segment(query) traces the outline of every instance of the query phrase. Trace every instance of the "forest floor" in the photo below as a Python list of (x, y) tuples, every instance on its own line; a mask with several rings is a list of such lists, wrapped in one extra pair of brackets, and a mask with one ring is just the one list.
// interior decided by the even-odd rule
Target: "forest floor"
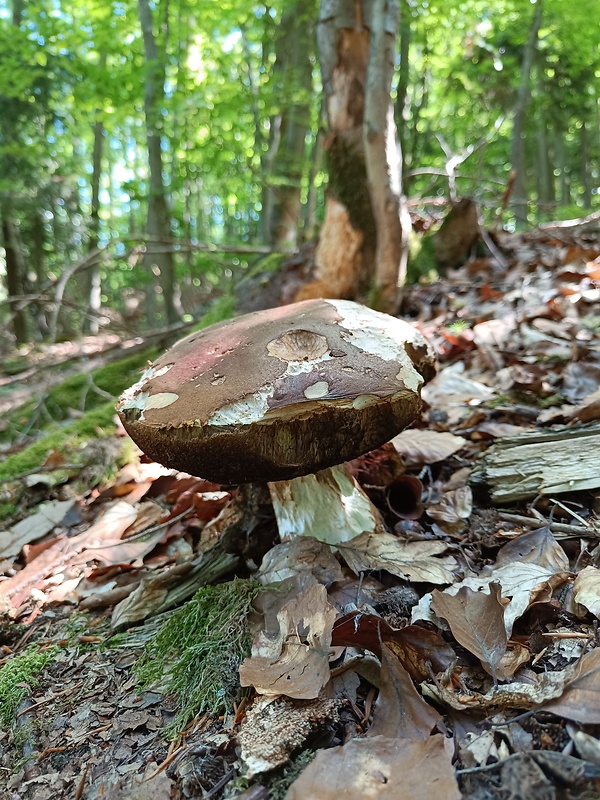
[[(195, 798), (384, 798), (498, 800), (600, 798), (600, 221), (560, 226), (497, 237), (504, 263), (481, 257), (434, 283), (407, 289), (402, 313), (431, 340), (439, 358), (438, 374), (423, 390), (424, 410), (419, 424), (349, 466), (386, 524), (387, 533), (361, 536), (336, 548), (306, 536), (280, 544), (268, 494), (246, 494), (165, 469), (135, 452), (112, 416), (113, 394), (135, 379), (131, 366), (70, 387), (96, 396), (95, 417), (85, 426), (81, 410), (73, 415), (69, 437), (62, 426), (26, 457), (14, 444), (0, 466), (0, 498), (6, 518), (0, 538), (0, 800)], [(19, 425), (33, 429), (41, 413), (31, 402), (37, 367), (26, 362), (0, 383), (6, 410), (27, 400)], [(238, 667), (246, 656), (242, 673), (249, 688), (239, 692)]]

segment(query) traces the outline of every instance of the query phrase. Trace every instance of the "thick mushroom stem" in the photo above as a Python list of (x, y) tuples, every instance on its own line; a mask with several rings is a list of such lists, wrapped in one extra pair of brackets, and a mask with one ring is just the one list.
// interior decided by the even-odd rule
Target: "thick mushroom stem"
[(379, 513), (368, 497), (350, 473), (346, 466), (342, 464), (316, 473), (285, 481), (268, 483), (281, 541), (289, 540), (301, 535), (307, 535), (333, 545), (350, 540), (364, 532), (383, 532), (385, 529)]

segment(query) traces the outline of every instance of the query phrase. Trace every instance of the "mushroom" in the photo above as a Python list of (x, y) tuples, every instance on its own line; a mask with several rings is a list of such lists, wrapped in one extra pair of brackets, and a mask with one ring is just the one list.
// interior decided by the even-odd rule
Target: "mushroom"
[[(337, 525), (336, 518), (317, 519), (335, 496), (342, 515), (361, 515), (358, 486), (340, 464), (382, 445), (414, 421), (420, 413), (420, 386), (435, 373), (433, 352), (423, 336), (406, 322), (346, 300), (317, 299), (253, 313), (215, 324), (180, 341), (146, 370), (139, 381), (122, 395), (116, 407), (127, 432), (143, 451), (161, 464), (223, 484), (268, 482), (282, 537), (298, 532), (298, 528)], [(302, 511), (309, 498), (313, 508), (308, 517)], [(362, 530), (352, 530), (343, 539), (359, 534)]]

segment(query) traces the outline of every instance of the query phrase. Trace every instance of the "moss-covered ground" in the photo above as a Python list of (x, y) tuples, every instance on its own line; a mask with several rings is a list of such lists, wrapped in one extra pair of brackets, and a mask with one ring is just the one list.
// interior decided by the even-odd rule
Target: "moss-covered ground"
[(140, 686), (149, 686), (160, 682), (161, 690), (174, 694), (178, 701), (178, 711), (168, 730), (172, 734), (181, 729), (193, 715), (207, 711), (215, 711), (230, 708), (239, 690), (238, 666), (250, 650), (251, 638), (247, 622), (253, 601), (260, 587), (255, 582), (238, 579), (226, 583), (201, 588), (191, 600), (171, 616), (146, 647), (136, 669)]

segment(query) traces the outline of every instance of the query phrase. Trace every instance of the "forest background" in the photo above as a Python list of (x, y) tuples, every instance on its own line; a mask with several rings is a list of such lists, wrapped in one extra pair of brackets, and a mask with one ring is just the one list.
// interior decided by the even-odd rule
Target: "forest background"
[[(204, 3), (181, 0), (80, 0), (67, 4), (56, 0), (0, 2), (0, 316), (4, 354), (17, 343), (66, 340), (105, 329), (137, 331), (198, 319), (218, 296), (224, 315), (233, 310), (235, 288), (256, 271), (274, 268), (281, 256), (314, 240), (326, 215), (326, 196), (339, 163), (332, 159), (331, 111), (324, 99), (318, 33), (330, 17), (355, 4), (306, 0), (265, 5), (228, 0)], [(401, 0), (400, 5), (364, 2), (364, 8), (383, 5), (394, 21), (389, 97), (402, 154), (402, 190), (413, 218), (439, 221), (450, 197), (475, 197), (484, 221), (514, 227), (583, 215), (599, 207), (600, 136), (600, 2), (574, 3), (569, 0), (468, 0), (464, 2)], [(512, 169), (515, 180), (507, 208), (500, 205)]]

